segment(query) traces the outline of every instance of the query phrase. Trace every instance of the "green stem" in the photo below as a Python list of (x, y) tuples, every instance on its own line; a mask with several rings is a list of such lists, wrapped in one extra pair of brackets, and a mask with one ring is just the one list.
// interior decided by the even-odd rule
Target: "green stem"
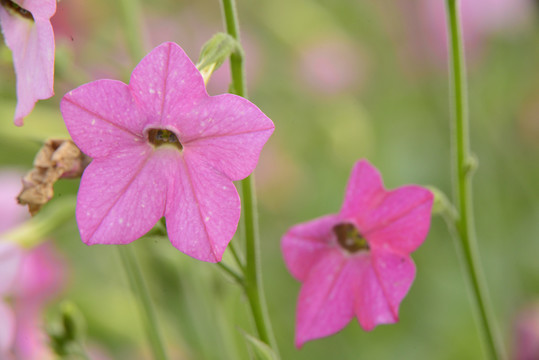
[(125, 31), (124, 32), (126, 37), (128, 49), (132, 60), (136, 62), (140, 61), (144, 57), (145, 53), (144, 49), (142, 45), (143, 33), (140, 18), (141, 20), (141, 14), (139, 0), (120, 0), (119, 3), (122, 20)]
[(489, 299), (487, 286), (481, 269), (477, 244), (475, 236), (472, 208), (471, 178), (474, 160), (470, 153), (469, 130), (466, 77), (464, 59), (458, 0), (446, 0), (448, 21), (450, 55), (452, 103), (453, 108), (452, 121), (453, 127), (452, 132), (454, 199), (459, 215), (455, 225), (463, 255), (463, 268), (469, 279), (473, 292), (474, 298), (479, 315), (482, 332), (490, 357), (494, 359), (505, 359), (502, 343), (495, 327), (495, 323)]
[[(259, 338), (271, 347), (278, 358), (278, 350), (269, 319), (262, 283), (260, 264), (258, 221), (256, 206), (256, 196), (254, 190), (254, 181), (252, 175), (242, 180), (242, 194), (245, 230), (245, 240), (246, 254), (244, 272), (244, 287), (250, 306)], [(243, 61), (243, 52), (237, 51), (230, 56), (230, 64), (232, 83), (232, 89), (235, 94), (247, 98), (245, 78), (245, 71)], [(238, 19), (236, 9), (235, 0), (222, 0), (223, 14), (226, 27), (227, 33), (240, 42)]]
[(139, 305), (143, 321), (143, 326), (147, 334), (147, 337), (155, 360), (168, 360), (158, 328), (156, 316), (145, 284), (140, 270), (138, 266), (131, 248), (127, 245), (119, 245), (117, 248), (127, 275), (131, 289), (139, 301)]

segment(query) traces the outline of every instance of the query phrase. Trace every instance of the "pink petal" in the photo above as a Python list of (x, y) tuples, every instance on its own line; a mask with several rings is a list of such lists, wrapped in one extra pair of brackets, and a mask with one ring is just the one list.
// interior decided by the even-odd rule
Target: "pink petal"
[(330, 335), (343, 329), (354, 316), (354, 285), (358, 280), (353, 275), (357, 275), (350, 266), (347, 260), (337, 248), (327, 251), (317, 264), (312, 268), (306, 281), (301, 288), (297, 308), (295, 344), (299, 349), (306, 341)]
[(129, 86), (141, 109), (150, 124), (157, 126), (167, 124), (174, 121), (180, 121), (179, 117), (188, 112), (207, 96), (202, 77), (199, 72), (184, 51), (175, 43), (168, 42), (160, 45), (153, 50), (141, 60), (132, 73)]
[(274, 128), (274, 123), (253, 104), (244, 98), (230, 94), (224, 94), (213, 97), (208, 97), (188, 113), (165, 120), (166, 124), (176, 127), (181, 137), (180, 141), (192, 151), (196, 152), (233, 180), (239, 180), (248, 176), (254, 169), (257, 163), (261, 149), (273, 132)]
[(95, 159), (84, 172), (78, 194), (76, 215), (82, 240), (88, 245), (99, 244), (127, 244), (143, 236), (164, 214), (168, 186), (177, 175), (171, 165), (179, 155), (176, 149), (163, 147), (156, 151), (149, 145), (145, 144), (140, 146), (123, 149), (111, 154), (106, 158)]
[(129, 87), (120, 81), (110, 80), (99, 80), (81, 86), (67, 93), (61, 101), (61, 111), (68, 130), (74, 141), (81, 150), (88, 155), (95, 158), (107, 156), (111, 153), (146, 142), (142, 134), (147, 120), (139, 111), (135, 100), (132, 96)]
[(15, 70), (17, 77), (17, 96), (18, 100), (15, 115), (15, 124), (19, 126), (23, 125), (23, 118), (31, 112), (37, 100), (49, 98), (53, 95), (54, 67), (54, 55), (55, 47), (53, 30), (49, 19), (55, 11), (56, 5), (56, 0), (39, 1), (33, 0), (25, 3), (20, 2), (23, 7), (28, 5), (27, 9), (34, 15), (34, 21), (10, 13), (0, 5), (0, 22), (7, 46), (12, 50)]
[(214, 262), (220, 261), (227, 245), (235, 233), (241, 212), (241, 206), (239, 196), (232, 181), (201, 160), (196, 154), (191, 154), (186, 150), (183, 157), (175, 164), (178, 174), (174, 179), (175, 183), (167, 197), (166, 220), (169, 237), (173, 245), (182, 252), (192, 257), (203, 261)]
[(17, 0), (13, 1), (25, 9), (31, 12), (34, 18), (40, 18), (49, 19), (55, 14), (56, 10), (56, 0)]
[(281, 246), (285, 262), (289, 271), (298, 280), (304, 282), (307, 278), (310, 271), (320, 260), (325, 254), (330, 246), (330, 241), (334, 236), (332, 232), (333, 225), (336, 225), (339, 219), (337, 215), (329, 215), (307, 222), (299, 224), (294, 226), (283, 236)]
[(387, 252), (382, 252), (376, 253), (373, 251), (369, 257), (370, 261), (367, 263), (361, 258), (354, 258), (357, 283), (356, 288), (356, 296), (355, 311), (359, 322), (364, 329), (368, 331), (373, 329), (376, 325), (381, 324), (394, 323), (398, 321), (398, 311), (400, 303), (409, 290), (415, 276), (415, 267), (412, 261), (409, 257)]
[(21, 265), (23, 252), (21, 248), (14, 244), (0, 239), (0, 299), (11, 290), (13, 286)]
[(15, 318), (13, 313), (11, 309), (7, 305), (0, 301), (0, 358), (9, 350), (13, 343), (15, 335)]
[(387, 193), (382, 202), (374, 209), (358, 217), (359, 221), (358, 225), (364, 230), (363, 234), (368, 240), (371, 246), (380, 246), (387, 245), (395, 251), (409, 254), (422, 244), (427, 235), (430, 225), (433, 196), (429, 190), (416, 186), (405, 186)]
[[(383, 186), (382, 179), (377, 169), (370, 164), (367, 160), (360, 160), (355, 165), (353, 169), (347, 185), (344, 201), (340, 213), (343, 218), (354, 219), (359, 215), (363, 214), (378, 205), (385, 195), (385, 190)], [(363, 231), (363, 229), (358, 230)]]

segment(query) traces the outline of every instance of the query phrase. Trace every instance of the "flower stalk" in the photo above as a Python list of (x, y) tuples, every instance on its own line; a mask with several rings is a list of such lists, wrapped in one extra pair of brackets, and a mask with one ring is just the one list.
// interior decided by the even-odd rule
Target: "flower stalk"
[(137, 262), (131, 249), (128, 245), (126, 246), (120, 245), (117, 248), (129, 282), (132, 291), (138, 299), (141, 313), (143, 321), (143, 325), (155, 360), (166, 360), (168, 359), (157, 324), (157, 318), (139, 267), (137, 266)]
[[(256, 198), (253, 174), (241, 181), (242, 191), (243, 210), (245, 229), (245, 244), (246, 250), (245, 254), (244, 279), (243, 286), (247, 296), (260, 340), (269, 345), (278, 358), (278, 351), (269, 318), (262, 284), (260, 260), (258, 218), (256, 207)], [(247, 97), (243, 54), (241, 49), (230, 54), (230, 65), (232, 82), (231, 91), (239, 96)], [(240, 33), (235, 0), (222, 0), (223, 15), (227, 33), (240, 43)]]
[(455, 222), (456, 234), (458, 238), (457, 245), (463, 254), (461, 263), (464, 271), (470, 282), (473, 296), (480, 321), (480, 325), (490, 359), (505, 359), (502, 343), (496, 328), (489, 298), (487, 286), (480, 265), (478, 248), (474, 228), (471, 181), (474, 159), (470, 151), (468, 107), (466, 77), (459, 6), (459, 0), (446, 0), (447, 19), (449, 38), (451, 98), (452, 104), (452, 150), (453, 158), (452, 162), (453, 170), (454, 201), (458, 214)]

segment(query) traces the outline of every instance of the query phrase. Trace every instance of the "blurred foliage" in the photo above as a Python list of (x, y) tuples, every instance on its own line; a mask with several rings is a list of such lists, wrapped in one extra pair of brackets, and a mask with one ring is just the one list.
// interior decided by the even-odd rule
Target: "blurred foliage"
[[(271, 318), (283, 359), (471, 359), (481, 358), (481, 349), (466, 284), (461, 274), (456, 253), (443, 221), (434, 217), (428, 240), (413, 256), (417, 266), (416, 281), (401, 306), (399, 324), (378, 327), (369, 333), (362, 330), (355, 320), (338, 335), (308, 343), (299, 351), (293, 347), (295, 304), (300, 285), (286, 271), (280, 251), (280, 238), (290, 225), (339, 210), (350, 169), (359, 158), (366, 157), (381, 170), (388, 188), (410, 183), (435, 186), (451, 195), (449, 138), (450, 134), (446, 61), (421, 27), (421, 1), (410, 2), (410, 6), (397, 1), (281, 0), (254, 2), (238, 0), (250, 98), (274, 121), (277, 129), (264, 150), (256, 172), (261, 224), (263, 277)], [(481, 48), (469, 51), (469, 87), (472, 149), (480, 162), (474, 178), (475, 213), (480, 250), (494, 308), (509, 350), (513, 344), (513, 317), (522, 306), (539, 298), (539, 71), (539, 10), (522, 30), (481, 34)], [(42, 139), (66, 135), (58, 105), (64, 93), (88, 81), (101, 78), (128, 79), (135, 63), (129, 57), (117, 7), (106, 1), (61, 0), (53, 23), (57, 39), (55, 97), (38, 103), (22, 129), (11, 124), (15, 103), (15, 81), (10, 58), (1, 44), (0, 63), (0, 166), (28, 170)], [(214, 265), (198, 262), (176, 251), (165, 237), (148, 236), (133, 243), (151, 291), (172, 359), (248, 359), (249, 350), (244, 335), (254, 333), (246, 300), (235, 284)], [(70, 285), (62, 296), (76, 302), (87, 321), (88, 343), (99, 344), (115, 359), (146, 359), (150, 357), (136, 309), (113, 246), (86, 246), (81, 243), (74, 219), (54, 233), (55, 241), (70, 263)], [(147, 51), (164, 41), (177, 41), (195, 62), (202, 46), (215, 33), (223, 30), (218, 2), (206, 0), (141, 0), (144, 44)], [(209, 84), (210, 93), (217, 94), (229, 88), (227, 63), (215, 73)], [(76, 194), (77, 181), (63, 180), (57, 183), (56, 196)], [(241, 226), (233, 242), (241, 242)]]

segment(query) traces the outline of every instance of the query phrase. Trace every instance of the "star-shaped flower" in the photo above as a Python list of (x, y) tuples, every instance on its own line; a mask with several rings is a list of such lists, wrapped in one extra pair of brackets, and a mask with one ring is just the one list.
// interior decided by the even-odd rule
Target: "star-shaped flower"
[(348, 183), (344, 203), (339, 213), (326, 216), (294, 226), (282, 238), (282, 249), (287, 267), (294, 277), (303, 283), (298, 300), (296, 324), (296, 347), (301, 347), (306, 341), (330, 335), (341, 330), (355, 316), (364, 330), (372, 330), (377, 324), (398, 322), (398, 310), (400, 303), (408, 291), (415, 276), (415, 266), (409, 255), (424, 241), (429, 229), (433, 196), (431, 192), (419, 186), (406, 186), (390, 191), (384, 189), (381, 177), (377, 170), (365, 160), (356, 163)]
[(133, 71), (129, 85), (113, 80), (100, 80), (86, 84), (66, 94), (61, 103), (61, 110), (68, 129), (75, 143), (93, 160), (83, 174), (78, 194), (76, 215), (82, 240), (88, 244), (127, 244), (143, 236), (161, 217), (165, 217), (169, 238), (175, 247), (190, 256), (205, 261), (218, 262), (236, 230), (240, 215), (240, 200), (233, 182), (247, 177), (256, 166), (261, 149), (273, 131), (275, 125), (256, 106), (244, 98), (229, 94), (210, 96), (206, 92), (202, 76), (181, 48), (173, 43), (164, 43), (156, 48), (141, 61)]
[(17, 106), (15, 112), (15, 125), (22, 126), (24, 117), (30, 114), (37, 100), (49, 98), (54, 95), (53, 89), (54, 73), (54, 58), (55, 48), (54, 35), (50, 19), (56, 11), (56, 0), (0, 0), (0, 23), (6, 44), (12, 51), (15, 70), (17, 78)]

